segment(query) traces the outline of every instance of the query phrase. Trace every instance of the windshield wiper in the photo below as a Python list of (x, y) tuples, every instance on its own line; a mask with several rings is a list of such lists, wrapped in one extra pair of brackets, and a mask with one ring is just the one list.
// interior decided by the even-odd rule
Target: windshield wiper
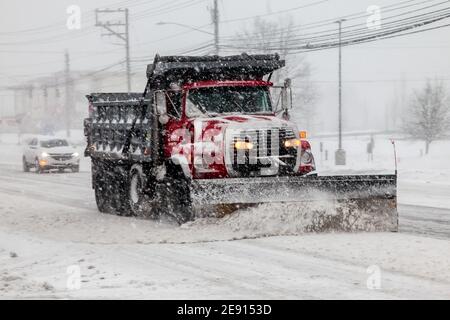
[(240, 109), (242, 113), (245, 113), (245, 111), (243, 107), (244, 106), (242, 106), (235, 101), (233, 99), (232, 103), (233, 102), (234, 105), (235, 103), (235, 107), (236, 106)]
[(198, 107), (199, 111), (200, 111), (205, 114), (209, 117), (213, 117), (217, 116), (217, 113), (212, 113), (208, 112), (208, 110), (203, 106), (199, 104), (198, 103)]

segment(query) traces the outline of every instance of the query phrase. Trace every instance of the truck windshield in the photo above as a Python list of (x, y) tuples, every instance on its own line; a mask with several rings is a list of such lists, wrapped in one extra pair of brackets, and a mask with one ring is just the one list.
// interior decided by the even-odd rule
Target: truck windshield
[(56, 147), (67, 146), (69, 145), (67, 141), (63, 139), (51, 139), (53, 140), (41, 141), (40, 143), (42, 148), (52, 148)]
[(268, 90), (264, 87), (245, 87), (231, 86), (229, 87), (212, 87), (193, 89), (189, 91), (186, 102), (186, 112), (188, 116), (198, 116), (211, 115), (225, 113), (241, 113), (245, 114), (262, 113), (268, 113), (272, 112), (272, 107)]

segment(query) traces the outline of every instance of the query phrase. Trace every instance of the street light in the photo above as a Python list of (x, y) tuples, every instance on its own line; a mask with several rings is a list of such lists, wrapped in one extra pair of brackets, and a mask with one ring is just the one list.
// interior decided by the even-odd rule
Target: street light
[(339, 140), (339, 144), (338, 148), (335, 153), (335, 165), (346, 165), (346, 153), (342, 146), (342, 56), (341, 51), (342, 47), (341, 44), (342, 22), (346, 21), (345, 19), (341, 19), (335, 22), (339, 24), (339, 111), (338, 120)]
[(161, 22), (156, 23), (156, 25), (175, 25), (190, 29), (196, 31), (204, 33), (209, 35), (213, 35), (214, 37), (214, 33), (210, 32), (194, 27), (184, 24), (173, 22), (165, 22), (161, 21)]

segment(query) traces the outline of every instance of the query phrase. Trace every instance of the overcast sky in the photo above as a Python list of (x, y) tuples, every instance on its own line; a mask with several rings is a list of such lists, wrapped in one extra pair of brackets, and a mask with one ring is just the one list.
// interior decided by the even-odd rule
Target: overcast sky
[[(68, 48), (71, 58), (71, 67), (75, 70), (97, 70), (124, 59), (124, 51), (115, 38), (100, 37), (102, 30), (94, 25), (94, 8), (129, 7), (130, 13), (131, 57), (135, 60), (132, 71), (145, 73), (145, 58), (149, 64), (155, 53), (172, 54), (210, 42), (213, 38), (207, 34), (174, 25), (155, 25), (160, 21), (181, 23), (212, 32), (211, 17), (207, 7), (212, 5), (213, 0), (149, 0), (145, 1), (93, 0), (17, 0), (0, 2), (0, 87), (19, 84), (35, 77), (62, 70), (64, 66), (64, 50)], [(364, 128), (383, 128), (386, 117), (386, 108), (391, 105), (396, 91), (401, 95), (403, 82), (407, 95), (415, 88), (420, 88), (426, 78), (444, 79), (450, 92), (450, 27), (424, 33), (343, 48), (344, 127), (348, 130)], [(385, 6), (395, 4), (399, 1), (333, 0), (326, 1), (312, 0), (219, 0), (221, 25), (220, 36), (230, 36), (250, 25), (252, 20), (239, 19), (264, 14), (266, 19), (277, 21), (291, 15), (296, 25), (300, 25), (366, 11), (369, 5)], [(312, 79), (319, 88), (320, 98), (317, 105), (317, 126), (322, 130), (336, 130), (338, 55), (337, 49), (306, 53), (306, 58), (313, 70)], [(82, 10), (80, 30), (68, 30), (66, 26), (67, 8), (71, 5), (78, 5)], [(0, 94), (2, 105), (10, 103), (10, 92), (2, 90)], [(133, 90), (141, 91), (145, 84), (134, 81)], [(297, 8), (308, 4), (314, 4), (303, 8)], [(439, 24), (450, 23), (449, 19)], [(114, 70), (121, 70), (121, 65)], [(435, 3), (444, 1), (429, 1)]]

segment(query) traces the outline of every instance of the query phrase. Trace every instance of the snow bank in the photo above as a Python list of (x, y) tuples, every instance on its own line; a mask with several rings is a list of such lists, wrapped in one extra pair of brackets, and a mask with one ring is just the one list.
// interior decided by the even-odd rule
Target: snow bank
[[(388, 136), (375, 136), (375, 145), (373, 153), (373, 161), (369, 161), (366, 151), (367, 144), (370, 140), (370, 135), (366, 136), (344, 137), (343, 146), (347, 153), (347, 166), (334, 166), (334, 153), (338, 146), (336, 138), (311, 139), (312, 149), (316, 157), (316, 162), (319, 172), (327, 174), (378, 172), (394, 173), (395, 169), (394, 153), (391, 141), (392, 138)], [(447, 182), (450, 184), (450, 151), (450, 140), (444, 140), (436, 141), (431, 144), (429, 155), (424, 155), (424, 142), (418, 141), (398, 139), (394, 139), (396, 145), (399, 177), (402, 179), (421, 180), (431, 180), (437, 182)], [(325, 152), (328, 151), (328, 160), (325, 159)], [(322, 142), (323, 152), (320, 152), (320, 145)]]

